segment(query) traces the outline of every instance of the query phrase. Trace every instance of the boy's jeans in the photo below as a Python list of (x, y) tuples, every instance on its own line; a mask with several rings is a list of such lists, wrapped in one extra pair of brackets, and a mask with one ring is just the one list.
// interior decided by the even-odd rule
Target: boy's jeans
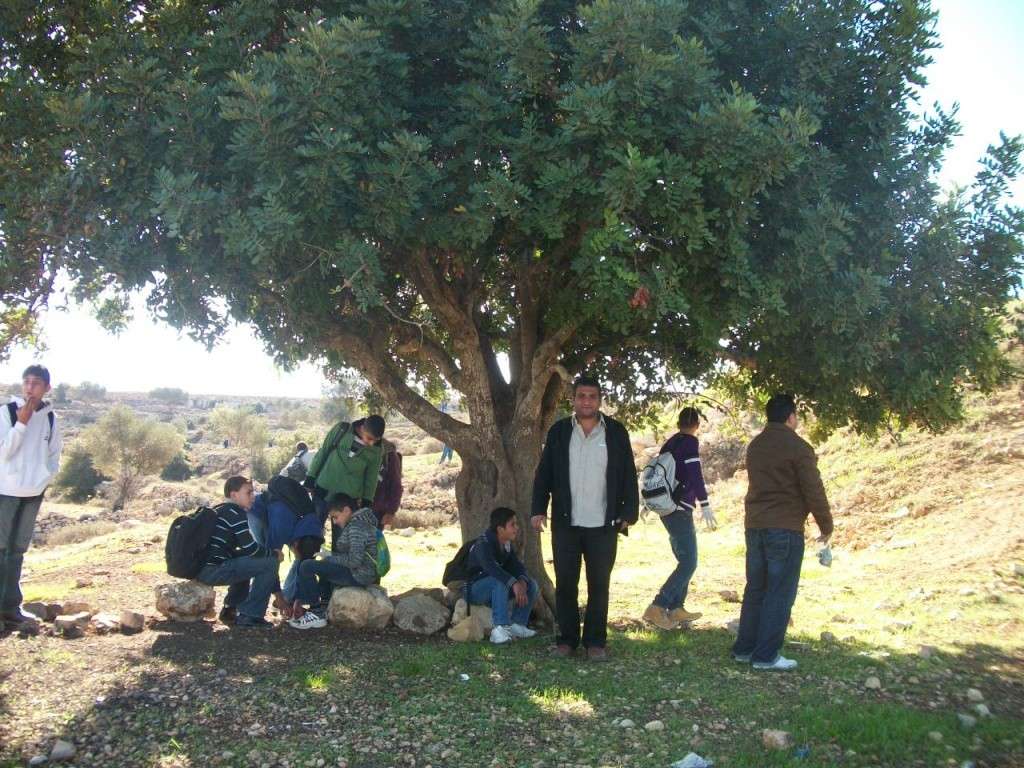
[(364, 586), (355, 580), (349, 568), (330, 558), (320, 560), (309, 559), (296, 564), (298, 573), (296, 598), (302, 602), (311, 605), (319, 604), (326, 605), (330, 600), (334, 587)]
[(526, 626), (529, 620), (532, 609), (539, 592), (538, 584), (531, 578), (526, 577), (527, 595), (527, 604), (523, 606), (513, 606), (510, 619), (509, 606), (512, 589), (504, 582), (490, 576), (486, 576), (472, 582), (469, 596), (471, 604), (491, 606), (494, 626), (506, 626), (512, 623)]
[(790, 529), (746, 529), (746, 586), (744, 591), (738, 635), (732, 651), (737, 655), (750, 654), (753, 662), (771, 663), (775, 661), (781, 649), (797, 592), (804, 550), (803, 534)]
[(697, 543), (692, 510), (678, 509), (673, 512), (660, 518), (668, 533), (672, 551), (677, 561), (677, 565), (666, 581), (653, 601), (655, 605), (670, 611), (683, 606), (687, 596), (689, 584), (697, 565)]
[[(204, 566), (197, 577), (198, 581), (211, 586), (229, 585), (228, 595), (225, 599), (225, 607), (237, 607), (238, 613), (251, 618), (263, 618), (266, 613), (270, 596), (278, 583), (278, 561), (276, 557), (240, 557), (228, 559), (222, 563)], [(236, 604), (232, 598), (243, 594), (246, 596)]]
[(43, 494), (35, 497), (17, 497), (0, 495), (0, 613), (7, 615), (15, 614), (21, 606), (22, 596), (20, 585), (24, 556), (32, 540), (36, 518), (42, 502)]

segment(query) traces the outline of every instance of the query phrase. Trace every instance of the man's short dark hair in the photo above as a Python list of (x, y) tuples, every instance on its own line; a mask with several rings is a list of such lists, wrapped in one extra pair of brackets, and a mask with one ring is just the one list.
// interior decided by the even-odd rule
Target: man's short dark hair
[(41, 379), (48, 387), (50, 384), (50, 373), (45, 366), (38, 364), (34, 364), (27, 367), (22, 374), (22, 380), (30, 376), (35, 376)]
[(600, 397), (602, 393), (600, 382), (594, 377), (585, 375), (580, 375), (573, 383), (573, 395), (575, 396), (579, 387), (592, 387), (597, 389)]
[(252, 481), (248, 478), (240, 475), (236, 475), (228, 478), (224, 486), (224, 495), (226, 499), (233, 493), (237, 492), (246, 486), (252, 484)]
[(497, 528), (506, 526), (510, 520), (516, 517), (516, 512), (510, 508), (504, 507), (496, 507), (490, 514), (490, 528), (495, 531)]
[(373, 414), (364, 419), (364, 428), (374, 437), (378, 439), (382, 438), (384, 434), (386, 426), (385, 420), (378, 414)]
[(302, 455), (309, 450), (307, 443), (303, 441), (301, 441), (296, 444), (295, 451), (296, 455)]
[(348, 495), (343, 493), (336, 493), (328, 498), (326, 504), (328, 512), (340, 510), (347, 506), (355, 512), (358, 505), (355, 499)]
[(794, 396), (790, 394), (780, 393), (770, 398), (766, 406), (766, 417), (769, 423), (785, 423), (790, 415), (795, 414), (796, 408)]
[(681, 410), (678, 417), (678, 429), (690, 428), (697, 425), (702, 417), (701, 413), (696, 407), (688, 406)]

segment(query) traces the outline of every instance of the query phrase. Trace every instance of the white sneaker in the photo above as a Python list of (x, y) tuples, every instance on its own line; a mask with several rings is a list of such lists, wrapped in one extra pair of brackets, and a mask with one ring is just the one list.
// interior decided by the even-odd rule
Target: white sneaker
[(288, 621), (289, 626), (299, 630), (312, 629), (317, 629), (327, 627), (327, 620), (310, 611), (308, 611), (300, 617), (296, 619), (292, 619)]
[(798, 662), (794, 660), (785, 658), (780, 654), (772, 663), (761, 662), (753, 662), (752, 667), (759, 670), (768, 670), (785, 671), (794, 669), (798, 666)]
[(537, 632), (521, 624), (513, 623), (506, 628), (508, 633), (515, 639), (525, 639), (533, 637), (537, 634)]
[(503, 644), (511, 642), (513, 640), (513, 636), (509, 631), (507, 626), (494, 626), (490, 634), (490, 642), (494, 644)]

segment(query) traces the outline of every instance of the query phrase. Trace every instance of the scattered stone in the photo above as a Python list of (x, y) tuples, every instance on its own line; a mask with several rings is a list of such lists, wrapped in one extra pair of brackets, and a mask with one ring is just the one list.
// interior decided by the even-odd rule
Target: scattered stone
[(764, 746), (769, 749), (782, 750), (788, 749), (791, 745), (791, 735), (787, 732), (779, 730), (762, 729), (762, 741)]
[(972, 588), (968, 587), (964, 587), (959, 590), (959, 594), (962, 596), (972, 596), (976, 595), (976, 590)]
[(397, 595), (390, 596), (391, 601), (396, 605), (404, 599), (416, 595), (423, 595), (440, 603), (445, 603), (445, 596), (446, 590), (441, 588), (433, 588), (415, 587)]
[(929, 645), (921, 645), (919, 648), (918, 655), (922, 658), (929, 659), (938, 654), (939, 650), (937, 647)]
[(908, 517), (912, 514), (908, 506), (900, 506), (890, 517), (890, 519), (899, 519)]
[(928, 737), (933, 741), (937, 743), (942, 742), (944, 738), (942, 733), (937, 731), (932, 731), (928, 733)]
[(973, 688), (969, 688), (966, 693), (967, 699), (968, 701), (973, 703), (982, 702), (986, 699), (983, 694), (979, 689)]
[(958, 713), (957, 717), (962, 727), (966, 729), (973, 729), (977, 723), (977, 719), (971, 715), (963, 713)]
[(738, 635), (739, 625), (739, 618), (727, 622), (725, 626), (728, 632), (734, 635)]
[(81, 601), (72, 601), (64, 604), (57, 615), (66, 615), (80, 613), (90, 613), (90, 618), (93, 613), (92, 607), (89, 603)]
[(914, 622), (906, 620), (898, 620), (889, 623), (886, 627), (887, 630), (891, 632), (900, 632), (908, 630), (914, 626)]
[(91, 623), (94, 630), (97, 634), (105, 634), (114, 633), (120, 631), (121, 626), (118, 617), (108, 613), (99, 613), (92, 617)]
[(475, 611), (473, 614), (463, 619), (448, 629), (447, 635), (450, 640), (457, 642), (479, 642), (484, 638), (485, 634), (479, 618)]
[(380, 587), (375, 585), (366, 587), (346, 587), (334, 590), (328, 609), (328, 621), (332, 624), (348, 629), (382, 629), (389, 624), (395, 611), (394, 606)]
[(408, 528), (397, 529), (393, 531), (396, 535), (403, 537), (411, 537), (415, 535), (416, 531), (413, 527), (406, 527)]
[(93, 580), (88, 577), (80, 577), (76, 579), (75, 586), (77, 588), (82, 588), (91, 587), (93, 584)]
[(66, 636), (80, 636), (85, 628), (88, 624), (91, 616), (88, 612), (80, 612), (82, 613), (69, 614), (58, 616), (55, 620), (55, 628), (60, 632)]
[(850, 617), (838, 614), (832, 617), (832, 622), (837, 623), (853, 623), (854, 620)]
[(620, 728), (626, 729), (630, 729), (635, 727), (635, 723), (631, 719), (625, 718), (620, 720), (618, 724)]
[(155, 587), (156, 607), (159, 612), (173, 621), (194, 622), (214, 615), (215, 592), (213, 587), (194, 581), (178, 581), (172, 583), (162, 584)]
[(740, 603), (740, 598), (738, 594), (735, 590), (723, 590), (718, 593), (722, 600), (726, 602), (733, 603)]
[(1013, 567), (1013, 571), (1016, 576), (1024, 576), (1024, 564), (1020, 563), (1015, 563)]
[[(483, 631), (488, 634), (493, 628), (493, 616), (490, 606), (474, 605), (469, 615), (477, 618)], [(467, 614), (465, 599), (459, 599), (456, 604), (451, 619), (453, 625), (459, 624), (465, 619)]]
[(119, 617), (119, 622), (123, 633), (128, 634), (143, 631), (145, 624), (145, 616), (141, 613), (136, 612), (129, 610), (122, 610)]
[(705, 759), (694, 752), (690, 752), (685, 757), (671, 765), (670, 768), (712, 768), (713, 762)]
[(837, 642), (837, 638), (835, 634), (829, 631), (823, 631), (820, 636), (821, 641), (828, 643), (833, 643)]
[(665, 726), (663, 722), (659, 720), (654, 720), (649, 722), (644, 725), (644, 729), (649, 732), (659, 732), (665, 730)]
[(880, 690), (882, 687), (880, 679), (876, 676), (870, 676), (865, 680), (864, 687), (869, 690)]
[(49, 756), (49, 760), (54, 762), (68, 760), (75, 756), (76, 750), (75, 746), (71, 743), (63, 740), (58, 739), (53, 746)]
[(46, 604), (38, 602), (30, 602), (22, 604), (22, 610), (25, 612), (37, 617), (41, 621), (52, 621), (54, 617), (49, 616), (49, 612)]
[(396, 626), (402, 630), (421, 635), (432, 635), (444, 629), (448, 624), (450, 616), (449, 610), (443, 603), (423, 594), (414, 594), (400, 600), (395, 607), (393, 619)]
[(48, 761), (48, 756), (39, 754), (41, 755), (36, 755), (31, 758), (28, 763), (29, 768), (35, 768), (39, 766), (45, 765)]
[(974, 708), (975, 712), (981, 717), (991, 717), (991, 712), (989, 708), (986, 704), (982, 703), (977, 703)]

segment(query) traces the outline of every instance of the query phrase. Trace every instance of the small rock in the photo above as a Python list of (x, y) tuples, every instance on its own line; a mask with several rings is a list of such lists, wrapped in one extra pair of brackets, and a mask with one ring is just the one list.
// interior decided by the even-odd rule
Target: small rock
[(836, 635), (831, 632), (827, 631), (823, 631), (820, 636), (821, 642), (834, 643), (838, 640), (837, 639)]
[(725, 627), (730, 633), (734, 635), (738, 635), (739, 625), (739, 620), (738, 618), (728, 622)]
[(870, 676), (865, 680), (864, 687), (869, 690), (880, 690), (882, 687), (881, 682), (879, 678), (875, 676)]
[(762, 729), (762, 742), (766, 748), (780, 750), (788, 749), (791, 745), (791, 735), (787, 732), (779, 730)]
[(480, 619), (475, 612), (471, 615), (464, 618), (447, 630), (447, 635), (449, 639), (455, 642), (478, 642), (484, 638), (484, 631)]
[(853, 619), (851, 617), (844, 615), (838, 614), (832, 617), (832, 621), (835, 623), (853, 623)]
[(129, 610), (122, 610), (119, 617), (122, 632), (126, 634), (142, 631), (145, 625), (145, 616), (141, 613)]
[(959, 594), (962, 596), (972, 596), (976, 595), (976, 590), (972, 588), (968, 587), (964, 587), (959, 590)]
[(981, 691), (975, 688), (969, 688), (966, 693), (967, 699), (971, 703), (983, 702), (985, 698)]
[(66, 615), (80, 613), (90, 613), (90, 618), (93, 613), (92, 607), (89, 603), (81, 601), (72, 601), (64, 604), (58, 615), (62, 614)]
[(28, 763), (29, 768), (35, 768), (39, 766), (45, 765), (48, 761), (48, 756), (39, 754), (41, 755), (36, 755), (31, 758)]
[(740, 598), (738, 594), (735, 590), (723, 590), (718, 593), (722, 600), (726, 602), (733, 603), (740, 603)]
[(977, 720), (974, 716), (963, 713), (958, 713), (957, 717), (962, 727), (969, 729), (975, 727)]
[(410, 537), (414, 536), (416, 532), (414, 528), (410, 527), (406, 527), (408, 528), (398, 529), (393, 532), (399, 536), (406, 537)]
[(55, 620), (54, 624), (56, 629), (65, 635), (80, 634), (88, 624), (92, 615), (87, 612), (82, 612), (78, 613), (58, 616)]
[(981, 717), (991, 717), (991, 712), (989, 708), (986, 704), (982, 703), (977, 703), (974, 708), (975, 712)]
[(713, 765), (712, 761), (706, 760), (694, 752), (690, 752), (685, 757), (671, 765), (670, 768), (709, 768)]
[(928, 733), (928, 737), (933, 741), (937, 743), (942, 742), (944, 738), (942, 733), (937, 731), (932, 731)]
[(928, 659), (934, 657), (938, 652), (938, 648), (934, 646), (928, 645), (921, 645), (919, 648), (918, 655), (922, 658)]
[(29, 602), (22, 605), (23, 611), (37, 617), (41, 621), (52, 621), (52, 617), (49, 616), (46, 604), (38, 602)]
[(159, 612), (174, 621), (192, 622), (214, 616), (215, 593), (213, 587), (194, 581), (177, 581), (177, 582), (162, 584), (155, 587), (156, 607)]
[(58, 739), (53, 746), (49, 757), (50, 761), (62, 761), (71, 759), (76, 754), (76, 748), (72, 743)]
[(654, 720), (645, 724), (644, 729), (649, 732), (657, 732), (665, 730), (665, 726), (663, 722), (659, 720)]
[(92, 617), (91, 623), (96, 634), (106, 634), (120, 631), (121, 626), (117, 616), (109, 613), (99, 613)]
[(635, 727), (635, 723), (631, 720), (627, 718), (620, 720), (618, 724), (620, 728), (627, 729)]
[(93, 584), (93, 579), (86, 577), (80, 577), (76, 579), (75, 586), (77, 588), (82, 588), (91, 587)]
[(1020, 563), (1015, 563), (1013, 567), (1013, 571), (1016, 576), (1024, 576), (1024, 564)]

